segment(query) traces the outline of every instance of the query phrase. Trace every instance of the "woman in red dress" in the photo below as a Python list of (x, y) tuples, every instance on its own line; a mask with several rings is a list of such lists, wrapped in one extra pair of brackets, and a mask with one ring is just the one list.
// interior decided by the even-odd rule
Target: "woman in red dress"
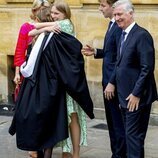
[(14, 82), (17, 86), (22, 83), (21, 82), (22, 76), (21, 78), (19, 69), (22, 63), (26, 60), (27, 50), (30, 44), (32, 43), (33, 37), (29, 36), (28, 35), (29, 31), (30, 31), (35, 28), (33, 24), (36, 22), (36, 14), (39, 9), (41, 9), (41, 7), (49, 6), (49, 2), (46, 0), (43, 1), (39, 0), (34, 0), (33, 4), (32, 9), (31, 8), (32, 13), (30, 17), (32, 20), (32, 22), (27, 22), (23, 24), (22, 25), (20, 29), (16, 46), (14, 58), (15, 73)]
[[(37, 13), (41, 8), (49, 6), (49, 2), (46, 0), (34, 0), (33, 5), (31, 9), (32, 15), (31, 13), (30, 18), (33, 20), (30, 22), (26, 22), (23, 24), (21, 26), (19, 33), (17, 42), (15, 51), (14, 60), (15, 73), (14, 80), (13, 80), (16, 85), (15, 88), (14, 97), (14, 101), (16, 101), (17, 96), (19, 92), (20, 86), (23, 79), (23, 78), (20, 73), (20, 67), (25, 60), (26, 60), (27, 56), (27, 51), (31, 45), (32, 41), (33, 41), (33, 37), (29, 36), (28, 35), (29, 32), (35, 28), (34, 25), (34, 24), (36, 21), (36, 15)], [(29, 154), (30, 157), (35, 158), (40, 158), (40, 154), (36, 154), (38, 153), (35, 151), (30, 151)]]

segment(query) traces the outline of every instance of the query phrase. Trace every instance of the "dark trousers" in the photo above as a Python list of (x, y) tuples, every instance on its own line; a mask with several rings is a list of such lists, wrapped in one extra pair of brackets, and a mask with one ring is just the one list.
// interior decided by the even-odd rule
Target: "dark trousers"
[(106, 115), (107, 123), (109, 131), (110, 141), (111, 144), (112, 158), (126, 158), (126, 152), (125, 135), (125, 131), (123, 123), (123, 121), (121, 113), (121, 109), (119, 107), (119, 103), (117, 98), (115, 98), (109, 101), (104, 98), (104, 102)]
[(121, 108), (121, 109), (123, 116), (125, 128), (126, 134), (127, 153), (127, 158), (144, 158), (144, 141), (145, 139), (148, 126), (149, 118), (150, 117), (151, 105), (147, 105), (145, 106), (139, 107), (139, 109), (133, 112), (129, 112), (128, 109), (124, 108)]

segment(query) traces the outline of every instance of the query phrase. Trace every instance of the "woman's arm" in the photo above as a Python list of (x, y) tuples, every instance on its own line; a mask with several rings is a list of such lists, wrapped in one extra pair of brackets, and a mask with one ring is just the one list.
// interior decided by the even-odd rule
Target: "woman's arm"
[(40, 34), (44, 32), (49, 32), (60, 33), (60, 28), (58, 24), (56, 22), (56, 24), (45, 27), (38, 29), (34, 29), (30, 31), (28, 35), (31, 36), (35, 36)]
[(21, 27), (19, 31), (18, 40), (17, 40), (15, 52), (14, 57), (14, 59), (15, 73), (14, 80), (15, 84), (19, 84), (21, 83), (20, 80), (20, 71), (19, 69), (21, 65), (25, 60), (26, 57), (25, 57), (29, 43), (31, 43), (32, 39), (32, 37), (28, 37), (28, 33), (30, 29), (31, 31), (34, 27), (34, 26), (28, 23), (24, 23)]
[(37, 23), (34, 25), (36, 29), (40, 29), (44, 27), (48, 27), (51, 26), (56, 25), (56, 22), (40, 22), (42, 23)]
[(20, 68), (21, 64), (25, 61), (25, 56), (28, 46), (29, 42), (31, 42), (32, 38), (27, 36), (29, 35), (28, 34), (29, 30), (32, 30), (33, 28), (33, 27), (31, 28), (30, 24), (26, 23), (24, 23), (21, 27), (19, 31), (18, 38), (16, 45), (14, 57), (14, 66), (19, 66)]
[(35, 29), (31, 31), (30, 31), (28, 35), (31, 36), (35, 36), (41, 34), (39, 33), (48, 32), (60, 33), (62, 31), (72, 35), (74, 35), (74, 31), (73, 26), (70, 20), (68, 19), (64, 19), (64, 20), (53, 22), (48, 22), (36, 23), (35, 26), (36, 29)]
[(33, 37), (40, 34), (44, 32), (46, 32), (47, 28), (45, 27), (40, 29), (35, 29), (31, 30), (28, 34), (29, 36), (33, 36)]

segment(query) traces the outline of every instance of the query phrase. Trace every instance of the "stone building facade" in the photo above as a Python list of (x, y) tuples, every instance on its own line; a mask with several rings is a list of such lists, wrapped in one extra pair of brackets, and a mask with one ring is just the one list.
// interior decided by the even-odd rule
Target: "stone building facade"
[[(29, 17), (31, 10), (30, 10), (33, 0), (0, 0), (0, 62), (0, 102), (11, 102), (11, 97), (13, 90), (14, 86), (12, 80), (14, 75), (13, 62), (13, 57), (19, 29), (21, 24), (25, 22), (30, 20)], [(95, 47), (102, 47), (104, 35), (107, 27), (108, 20), (104, 18), (98, 10), (98, 0), (66, 0), (70, 5), (72, 12), (72, 20), (75, 26), (76, 35), (79, 40), (84, 44), (82, 45), (89, 44)], [(158, 86), (158, 23), (158, 0), (133, 0), (135, 7), (135, 18), (136, 22), (147, 29), (152, 35), (154, 39), (155, 46), (156, 52), (156, 58), (155, 73), (157, 84)], [(85, 57), (85, 68), (87, 76), (89, 83), (91, 93), (95, 106), (95, 110), (96, 116), (100, 118), (104, 118), (104, 112), (102, 94), (102, 88), (101, 84), (102, 76), (101, 68), (102, 64), (102, 60), (96, 60), (92, 57)], [(152, 110), (152, 114), (153, 118), (158, 118), (158, 102), (155, 102)]]

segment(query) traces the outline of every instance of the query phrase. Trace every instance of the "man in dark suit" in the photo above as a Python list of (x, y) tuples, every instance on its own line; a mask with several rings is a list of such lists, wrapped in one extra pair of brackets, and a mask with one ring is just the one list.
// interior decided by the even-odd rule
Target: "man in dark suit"
[[(119, 41), (122, 30), (118, 26), (115, 21), (113, 17), (113, 10), (112, 5), (118, 0), (100, 0), (99, 3), (100, 3), (99, 10), (101, 11), (105, 18), (109, 18), (110, 20), (109, 26), (105, 36), (103, 49), (97, 49), (93, 48), (88, 45), (82, 49), (82, 53), (87, 56), (95, 55), (94, 56), (96, 59), (101, 58), (103, 58), (103, 65), (102, 67), (103, 77), (102, 83), (103, 87), (103, 92), (106, 88), (107, 89), (111, 91), (113, 91), (113, 89), (111, 90), (111, 85), (110, 83), (108, 84), (109, 81), (113, 72), (117, 58), (117, 51), (118, 41)], [(112, 158), (125, 158), (126, 156), (125, 134), (124, 126), (123, 125), (123, 121), (119, 105), (119, 102), (117, 97), (113, 97), (114, 95), (113, 93), (110, 97), (110, 98), (114, 98), (110, 100), (104, 98), (104, 103), (106, 115), (107, 123), (108, 126), (111, 145), (112, 154)]]
[[(157, 99), (157, 93), (155, 81), (154, 77), (155, 55), (153, 40), (149, 32), (143, 28), (137, 25), (134, 21), (134, 10), (133, 6), (131, 2), (127, 0), (119, 0), (113, 5), (114, 11), (114, 17), (119, 27), (123, 29), (123, 32), (120, 39), (120, 43), (118, 49), (118, 59), (115, 70), (110, 81), (110, 83), (116, 86), (116, 88), (124, 120), (124, 124), (126, 132), (127, 156), (129, 158), (144, 158), (144, 142), (148, 126), (149, 119), (151, 108), (152, 103)], [(106, 90), (105, 93), (105, 97), (108, 98), (112, 95), (110, 91)]]

